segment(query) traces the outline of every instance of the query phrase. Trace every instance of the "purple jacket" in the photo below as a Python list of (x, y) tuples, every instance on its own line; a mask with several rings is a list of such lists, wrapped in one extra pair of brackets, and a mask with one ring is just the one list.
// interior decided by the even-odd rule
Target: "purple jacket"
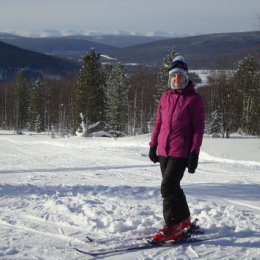
[(190, 81), (187, 87), (179, 91), (175, 91), (171, 89), (162, 94), (158, 106), (155, 123), (151, 138), (150, 146), (158, 146), (157, 151), (158, 155), (166, 157), (171, 156), (182, 158), (188, 158), (189, 152), (194, 151), (199, 155), (200, 147), (202, 143), (205, 121), (205, 117), (202, 98), (195, 92), (192, 82)]

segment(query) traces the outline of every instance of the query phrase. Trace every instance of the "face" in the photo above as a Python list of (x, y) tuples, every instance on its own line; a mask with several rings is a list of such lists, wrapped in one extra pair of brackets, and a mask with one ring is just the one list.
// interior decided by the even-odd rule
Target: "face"
[(171, 78), (172, 85), (178, 88), (181, 87), (185, 80), (185, 78), (182, 73), (176, 72), (178, 73), (174, 73)]

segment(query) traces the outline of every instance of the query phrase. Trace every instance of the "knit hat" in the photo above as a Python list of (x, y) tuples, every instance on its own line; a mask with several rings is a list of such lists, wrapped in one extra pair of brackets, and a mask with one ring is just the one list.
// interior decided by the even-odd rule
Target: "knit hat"
[[(168, 70), (169, 71), (169, 75), (168, 86), (173, 89), (182, 89), (186, 87), (188, 83), (188, 68), (187, 64), (186, 64), (183, 56), (178, 56), (174, 58), (171, 65), (170, 66)], [(173, 85), (171, 79), (174, 73), (181, 73), (185, 79), (183, 84), (182, 85), (178, 87)]]

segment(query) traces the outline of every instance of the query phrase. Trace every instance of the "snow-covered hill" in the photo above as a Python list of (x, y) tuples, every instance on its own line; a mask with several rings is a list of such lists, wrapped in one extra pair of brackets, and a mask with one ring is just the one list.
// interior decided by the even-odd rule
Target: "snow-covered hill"
[[(161, 177), (158, 164), (152, 164), (146, 155), (148, 150), (149, 135), (114, 139), (110, 138), (86, 138), (78, 137), (54, 139), (47, 135), (14, 135), (9, 132), (0, 131), (0, 259), (82, 259), (82, 255), (73, 250), (73, 245), (89, 249), (94, 246), (84, 242), (85, 235), (89, 235), (100, 239), (108, 237), (122, 238), (150, 234), (163, 225), (161, 210), (160, 181)], [(212, 259), (257, 260), (260, 256), (260, 139), (236, 137), (229, 139), (212, 139), (205, 137), (200, 157), (200, 165), (194, 175), (186, 173), (182, 183), (191, 209), (192, 216), (199, 218), (199, 223), (207, 234), (225, 235), (217, 240), (174, 247), (161, 248), (109, 255), (98, 259), (128, 260), (169, 259), (202, 259), (207, 260)], [(121, 246), (118, 242), (110, 242), (109, 247)], [(87, 256), (83, 259), (94, 259)]]

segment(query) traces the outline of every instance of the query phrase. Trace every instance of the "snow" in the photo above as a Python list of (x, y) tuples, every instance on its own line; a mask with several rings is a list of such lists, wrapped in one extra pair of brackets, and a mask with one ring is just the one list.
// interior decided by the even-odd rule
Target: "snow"
[[(164, 224), (162, 220), (160, 188), (161, 175), (158, 164), (151, 163), (147, 156), (148, 146), (150, 135), (119, 138), (91, 138), (77, 137), (52, 139), (50, 134), (37, 134), (15, 135), (11, 132), (0, 130), (0, 259), (93, 259), (93, 257), (82, 255), (73, 250), (73, 246), (88, 249), (98, 246), (83, 242), (86, 235), (101, 239), (112, 237), (120, 238), (152, 234)], [(260, 139), (251, 137), (246, 138), (237, 136), (227, 139), (213, 139), (205, 136), (200, 156), (200, 164), (195, 174), (186, 173), (182, 182), (193, 218), (199, 218), (199, 224), (207, 234), (214, 234), (223, 236), (217, 240), (172, 247), (117, 253), (95, 259), (127, 260), (170, 259), (184, 260), (189, 259), (240, 259), (255, 260), (260, 258)], [(120, 246), (120, 242), (111, 241), (108, 246), (113, 247)], [(129, 245), (143, 242), (128, 241)], [(104, 249), (107, 245), (99, 245)]]
[(108, 55), (101, 54), (101, 57), (108, 60), (118, 60), (115, 58), (111, 57)]

